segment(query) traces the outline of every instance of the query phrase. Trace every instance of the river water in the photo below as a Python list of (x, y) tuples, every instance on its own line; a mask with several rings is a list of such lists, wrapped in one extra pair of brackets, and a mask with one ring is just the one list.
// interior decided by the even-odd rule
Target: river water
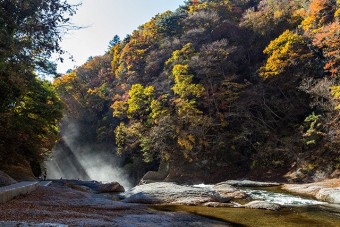
[[(278, 211), (263, 210), (257, 209), (233, 208), (217, 208), (197, 206), (183, 206), (179, 205), (169, 206), (158, 206), (154, 209), (166, 211), (175, 211), (179, 212), (183, 211), (211, 218), (227, 222), (234, 226), (248, 226), (252, 227), (273, 226), (277, 227), (281, 226), (288, 227), (293, 227), (297, 226), (306, 227), (322, 226), (333, 227), (340, 227), (340, 205), (326, 203), (311, 198), (303, 197), (285, 192), (278, 187), (269, 187), (265, 188), (242, 188), (241, 190), (248, 194), (251, 200), (262, 200), (279, 204), (284, 208)], [(212, 187), (212, 185), (205, 185), (196, 185), (193, 187)], [(248, 201), (237, 201), (242, 204)]]

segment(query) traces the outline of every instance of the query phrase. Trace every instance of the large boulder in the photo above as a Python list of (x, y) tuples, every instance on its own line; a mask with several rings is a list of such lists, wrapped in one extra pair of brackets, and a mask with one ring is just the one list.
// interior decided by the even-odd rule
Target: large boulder
[(112, 183), (100, 184), (98, 186), (97, 191), (100, 193), (116, 193), (125, 192), (125, 191), (124, 187), (117, 182), (110, 182)]
[(262, 201), (256, 200), (251, 202), (250, 202), (244, 205), (245, 208), (256, 209), (263, 209), (276, 211), (280, 209), (282, 207), (278, 204), (272, 203), (266, 201)]
[(321, 188), (317, 194), (316, 193), (316, 197), (318, 200), (325, 201), (331, 203), (335, 203), (340, 204), (340, 188)]
[(17, 183), (17, 181), (16, 181), (5, 173), (1, 171), (0, 172), (0, 186), (5, 186)]
[(212, 189), (222, 195), (231, 199), (243, 199), (247, 197), (247, 195), (245, 192), (241, 191), (238, 189), (234, 187), (229, 184), (225, 183), (221, 182), (223, 183), (219, 183), (213, 186)]
[(125, 193), (124, 194), (125, 199), (123, 201), (128, 203), (163, 204), (170, 204), (193, 205), (200, 205), (209, 202), (216, 202), (223, 203), (227, 202), (231, 199), (222, 195), (208, 188), (203, 188), (191, 186), (186, 186), (168, 182), (156, 182), (158, 183), (153, 183), (141, 185), (136, 186)]
[(141, 179), (139, 184), (145, 184), (162, 181), (168, 176), (169, 170), (169, 163), (163, 160), (162, 160), (158, 169), (158, 171), (148, 171)]

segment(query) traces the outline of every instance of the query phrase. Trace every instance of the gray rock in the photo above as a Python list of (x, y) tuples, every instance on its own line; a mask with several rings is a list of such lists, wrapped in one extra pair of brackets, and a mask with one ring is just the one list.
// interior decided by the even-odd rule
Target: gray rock
[(155, 204), (162, 203), (162, 201), (156, 198), (152, 197), (152, 195), (146, 194), (142, 192), (139, 192), (135, 194), (132, 194), (123, 200), (123, 202), (128, 203), (134, 203), (151, 204)]
[(97, 189), (99, 193), (106, 193), (121, 192), (125, 192), (125, 191), (124, 187), (117, 182), (112, 182), (110, 183), (104, 184), (100, 184), (98, 185), (98, 189)]
[(229, 184), (225, 183), (221, 182), (223, 183), (221, 183), (214, 185), (212, 189), (219, 193), (220, 194), (231, 199), (242, 199), (247, 197), (247, 195), (246, 193), (241, 191), (234, 187)]
[(216, 185), (224, 184), (228, 184), (233, 186), (244, 187), (263, 187), (280, 186), (281, 184), (282, 183), (270, 182), (262, 182), (247, 180), (227, 180), (229, 181), (222, 182)]
[(245, 208), (256, 209), (263, 209), (276, 211), (280, 209), (282, 207), (278, 204), (272, 203), (264, 201), (255, 200), (255, 201), (250, 202), (244, 205)]
[(318, 200), (327, 201), (325, 202), (340, 204), (340, 188), (321, 188), (317, 194), (316, 193), (316, 197)]
[(160, 165), (158, 171), (148, 171), (142, 178), (139, 183), (140, 184), (145, 184), (157, 182), (162, 181), (166, 178), (169, 173), (170, 168), (168, 162), (164, 160), (163, 159), (160, 163)]
[(190, 186), (185, 186), (167, 182), (158, 182), (142, 185), (136, 186), (122, 195), (126, 198), (122, 202), (134, 203), (159, 204), (171, 204), (194, 205), (198, 205), (209, 202), (215, 202), (226, 203), (231, 199), (222, 195), (208, 188), (202, 188)]
[(312, 196), (317, 199), (322, 201), (331, 203), (340, 204), (340, 179), (329, 179), (324, 181), (311, 183), (303, 184), (285, 184), (282, 188), (290, 192), (306, 195)]
[(17, 183), (17, 181), (16, 181), (5, 173), (1, 171), (0, 172), (0, 187), (2, 186), (6, 186)]
[(32, 223), (23, 222), (9, 221), (0, 221), (0, 226), (5, 227), (66, 227), (68, 226), (63, 224), (49, 223), (38, 223), (40, 224)]
[(213, 207), (234, 207), (234, 205), (230, 203), (226, 203), (212, 202), (208, 202), (201, 205), (204, 205), (202, 206)]

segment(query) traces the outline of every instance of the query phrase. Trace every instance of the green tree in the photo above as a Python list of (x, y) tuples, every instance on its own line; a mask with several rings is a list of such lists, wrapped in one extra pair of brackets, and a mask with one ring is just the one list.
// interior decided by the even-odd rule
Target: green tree
[(121, 41), (119, 36), (117, 35), (115, 35), (112, 40), (110, 40), (108, 48), (110, 49), (115, 46), (119, 44)]
[(20, 1), (16, 0), (2, 0), (0, 4), (0, 122), (0, 155), (2, 159), (1, 164), (3, 165), (12, 161), (17, 158), (18, 163), (23, 160), (41, 162), (51, 149), (57, 137), (58, 131), (58, 123), (61, 117), (61, 103), (50, 84), (37, 78), (37, 74), (50, 74), (55, 72), (55, 65), (48, 60), (53, 53), (62, 54), (63, 52), (59, 44), (64, 33), (72, 27), (68, 18), (75, 13), (76, 7), (71, 5), (64, 1), (58, 0), (45, 1), (41, 0)]
[(132, 117), (141, 116), (139, 117), (147, 116), (150, 112), (150, 107), (152, 100), (153, 102), (154, 94), (154, 87), (152, 86), (144, 87), (140, 84), (133, 84), (129, 92), (129, 96), (130, 96), (127, 102), (128, 104), (127, 115), (132, 118)]

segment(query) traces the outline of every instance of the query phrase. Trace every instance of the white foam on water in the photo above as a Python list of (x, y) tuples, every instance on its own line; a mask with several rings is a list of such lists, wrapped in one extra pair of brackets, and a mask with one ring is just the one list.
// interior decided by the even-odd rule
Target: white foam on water
[(327, 203), (311, 199), (305, 199), (301, 197), (288, 194), (280, 193), (276, 193), (263, 190), (245, 189), (240, 190), (244, 192), (248, 195), (253, 199), (256, 200), (261, 200), (265, 201), (282, 205), (293, 205), (291, 206), (297, 205), (295, 206), (304, 205), (320, 205), (327, 204)]
[(199, 188), (201, 188), (212, 189), (214, 185), (211, 185), (202, 183), (200, 184), (192, 185), (192, 187)]

